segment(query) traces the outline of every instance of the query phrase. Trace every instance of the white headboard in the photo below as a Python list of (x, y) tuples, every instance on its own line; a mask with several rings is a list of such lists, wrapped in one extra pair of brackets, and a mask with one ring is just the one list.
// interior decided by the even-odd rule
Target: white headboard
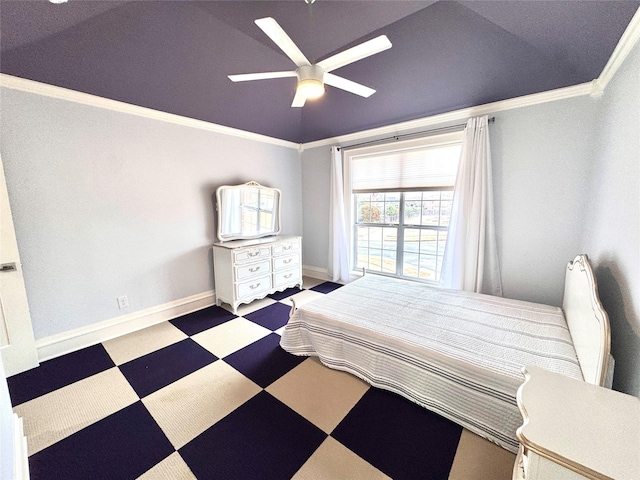
[(586, 254), (577, 256), (567, 267), (563, 304), (563, 310), (565, 315), (585, 381), (592, 384), (604, 386), (610, 354), (610, 329), (608, 316), (603, 308), (598, 296), (596, 280)]

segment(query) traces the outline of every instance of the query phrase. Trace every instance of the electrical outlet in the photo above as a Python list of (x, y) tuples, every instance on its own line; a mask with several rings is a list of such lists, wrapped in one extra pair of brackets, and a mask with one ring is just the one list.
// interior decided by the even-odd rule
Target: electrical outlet
[(123, 309), (129, 307), (129, 303), (128, 298), (126, 295), (121, 296), (117, 297), (118, 308), (121, 309)]

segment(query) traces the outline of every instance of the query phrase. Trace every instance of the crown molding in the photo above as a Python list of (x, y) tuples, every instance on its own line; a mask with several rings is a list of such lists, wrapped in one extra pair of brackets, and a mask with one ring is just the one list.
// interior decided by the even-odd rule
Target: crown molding
[(581, 84), (523, 96), (462, 109), (391, 125), (311, 142), (302, 144), (302, 150), (330, 145), (343, 145), (357, 141), (378, 136), (392, 135), (412, 130), (436, 126), (441, 126), (456, 122), (465, 121), (470, 117), (496, 113), (502, 111), (520, 108), (581, 96), (592, 95), (594, 91), (594, 81)]
[(620, 39), (607, 63), (603, 69), (599, 77), (595, 81), (595, 94), (599, 94), (603, 93), (609, 83), (625, 60), (640, 38), (640, 9), (639, 7)]
[(212, 132), (295, 149), (299, 150), (300, 144), (217, 124), (156, 110), (69, 89), (5, 74), (0, 74), (0, 87), (6, 88), (95, 107), (138, 116), (151, 119)]

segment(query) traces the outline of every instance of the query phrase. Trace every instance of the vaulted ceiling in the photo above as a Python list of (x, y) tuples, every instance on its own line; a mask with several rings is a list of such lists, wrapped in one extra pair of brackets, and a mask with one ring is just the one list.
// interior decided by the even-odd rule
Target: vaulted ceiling
[[(302, 0), (264, 1), (157, 1), (73, 0), (56, 6), (45, 0), (0, 0), (0, 72), (179, 115), (301, 143), (341, 135), (473, 106), (586, 82), (598, 77), (639, 5), (640, 1), (479, 1), (365, 1), (317, 0), (311, 7)], [(328, 86), (324, 96), (299, 108), (290, 108), (297, 79), (284, 78), (232, 84), (228, 74), (294, 69), (294, 65), (253, 22), (256, 18), (273, 16), (312, 63), (384, 33), (394, 45), (391, 49), (338, 69), (334, 73), (378, 90), (367, 99)]]

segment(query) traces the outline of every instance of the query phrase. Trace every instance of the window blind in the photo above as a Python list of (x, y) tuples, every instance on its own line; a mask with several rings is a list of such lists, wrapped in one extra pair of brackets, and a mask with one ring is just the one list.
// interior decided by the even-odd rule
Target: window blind
[(461, 142), (451, 143), (425, 146), (389, 151), (385, 151), (351, 156), (351, 186), (354, 193), (369, 191), (399, 190), (416, 189), (428, 187), (454, 187), (461, 149)]

